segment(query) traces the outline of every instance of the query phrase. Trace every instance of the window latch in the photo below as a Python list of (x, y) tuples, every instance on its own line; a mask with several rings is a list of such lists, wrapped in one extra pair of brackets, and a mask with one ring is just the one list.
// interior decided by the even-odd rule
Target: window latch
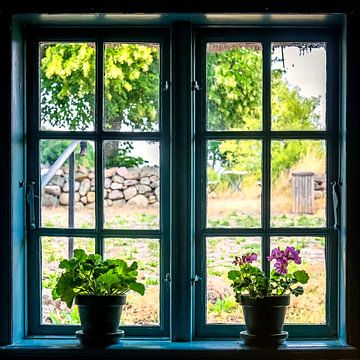
[(341, 197), (340, 190), (341, 182), (339, 178), (338, 180), (331, 183), (332, 187), (332, 198), (333, 202), (334, 222), (334, 229), (339, 231), (340, 227), (340, 219), (341, 201)]
[(26, 200), (28, 207), (28, 220), (29, 228), (34, 230), (36, 226), (35, 221), (35, 208), (34, 203), (35, 197), (34, 188), (35, 182), (30, 180), (27, 184)]
[(198, 275), (197, 274), (189, 280), (191, 280), (191, 286), (194, 286), (196, 282), (198, 282), (202, 280), (202, 278)]

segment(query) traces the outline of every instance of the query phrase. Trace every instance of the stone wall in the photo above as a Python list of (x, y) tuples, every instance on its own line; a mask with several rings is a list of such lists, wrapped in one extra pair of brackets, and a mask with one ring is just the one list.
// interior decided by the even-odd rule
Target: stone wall
[[(104, 170), (104, 206), (126, 206), (124, 205), (139, 207), (158, 206), (160, 195), (159, 167), (153, 167), (133, 168), (115, 167)], [(66, 168), (61, 168), (52, 178), (48, 184), (44, 187), (42, 197), (42, 205), (47, 207), (68, 206), (69, 202), (69, 194), (68, 171)], [(78, 209), (85, 207), (93, 208), (95, 205), (95, 174), (93, 169), (88, 169), (82, 166), (77, 166), (75, 172), (75, 208)], [(46, 172), (47, 168), (41, 171)]]

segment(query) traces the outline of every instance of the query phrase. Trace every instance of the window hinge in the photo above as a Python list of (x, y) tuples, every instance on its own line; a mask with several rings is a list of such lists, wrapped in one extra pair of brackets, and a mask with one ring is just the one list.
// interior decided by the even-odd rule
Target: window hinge
[(332, 187), (332, 198), (333, 202), (334, 222), (334, 229), (339, 231), (340, 227), (340, 218), (341, 204), (341, 200), (340, 187), (342, 184), (340, 179), (336, 180), (331, 183)]
[(164, 280), (166, 284), (170, 285), (171, 281), (171, 277), (170, 273), (166, 273)]
[(189, 280), (191, 280), (191, 286), (194, 286), (196, 282), (198, 282), (202, 280), (202, 278), (198, 275), (197, 274)]
[(169, 91), (171, 83), (169, 81), (165, 81), (164, 84), (163, 88), (162, 89), (163, 92), (165, 92)]
[(201, 89), (201, 88), (196, 80), (192, 82), (192, 91), (200, 91)]

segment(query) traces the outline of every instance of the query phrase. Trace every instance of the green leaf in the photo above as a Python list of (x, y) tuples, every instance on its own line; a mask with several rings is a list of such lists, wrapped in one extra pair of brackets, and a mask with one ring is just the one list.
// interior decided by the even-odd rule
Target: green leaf
[(295, 295), (296, 296), (302, 295), (304, 292), (304, 291), (303, 287), (299, 286), (297, 288), (293, 289), (290, 288), (291, 293)]
[(293, 277), (294, 276), (296, 280), (302, 284), (306, 284), (308, 282), (309, 278), (309, 276), (307, 272), (303, 270), (298, 270), (293, 273)]
[(239, 277), (240, 277), (240, 272), (237, 270), (230, 270), (228, 273), (228, 279), (233, 280), (233, 281)]
[(143, 284), (135, 282), (133, 282), (129, 284), (129, 288), (134, 291), (140, 294), (140, 295), (144, 295), (145, 291), (145, 286)]
[(110, 289), (112, 285), (114, 285), (119, 280), (117, 275), (112, 272), (114, 271), (110, 270), (109, 271), (101, 275), (97, 278), (97, 283), (101, 283), (105, 284), (106, 288)]

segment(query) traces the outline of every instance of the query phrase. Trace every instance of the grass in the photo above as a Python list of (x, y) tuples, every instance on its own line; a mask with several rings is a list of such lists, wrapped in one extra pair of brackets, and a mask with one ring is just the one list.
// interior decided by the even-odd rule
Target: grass
[[(160, 291), (159, 256), (160, 250), (159, 241), (154, 239), (111, 239), (104, 240), (105, 256), (109, 258), (114, 257), (124, 258), (128, 261), (139, 261), (139, 280), (146, 284), (146, 292), (144, 297), (128, 293), (128, 301), (122, 316), (122, 325), (154, 325), (159, 323)], [(207, 280), (208, 288), (207, 323), (236, 323), (243, 322), (241, 307), (236, 304), (227, 276), (234, 256), (246, 252), (255, 252), (259, 254), (261, 250), (261, 237), (211, 237), (207, 238)], [(322, 323), (325, 316), (325, 272), (323, 265), (325, 237), (300, 237), (292, 236), (272, 238), (272, 245), (287, 243), (301, 249), (304, 264), (311, 272), (311, 280), (306, 289), (305, 295), (292, 300), (292, 304), (288, 311), (287, 322)], [(226, 227), (255, 228), (260, 227), (260, 200), (258, 191), (247, 191), (243, 188), (243, 193), (219, 193), (219, 197), (209, 199), (208, 208), (208, 226), (213, 228)], [(43, 322), (57, 324), (78, 324), (78, 319), (74, 309), (69, 310), (59, 301), (46, 300), (50, 295), (54, 285), (60, 259), (67, 256), (67, 238), (42, 237), (42, 257), (43, 271), (42, 275), (43, 293)], [(105, 227), (112, 229), (158, 229), (159, 208), (134, 209), (110, 207), (105, 209)], [(325, 202), (317, 200), (318, 211), (314, 214), (292, 214), (287, 201), (282, 201), (281, 196), (287, 192), (279, 193), (276, 205), (271, 217), (271, 225), (275, 227), (322, 227), (324, 223), (323, 209)], [(47, 227), (66, 227), (67, 211), (55, 209), (49, 211), (43, 210), (43, 224)], [(76, 213), (76, 225), (84, 229), (94, 228), (94, 210), (84, 209)], [(74, 238), (75, 246), (83, 248), (88, 252), (95, 252), (95, 239)]]

